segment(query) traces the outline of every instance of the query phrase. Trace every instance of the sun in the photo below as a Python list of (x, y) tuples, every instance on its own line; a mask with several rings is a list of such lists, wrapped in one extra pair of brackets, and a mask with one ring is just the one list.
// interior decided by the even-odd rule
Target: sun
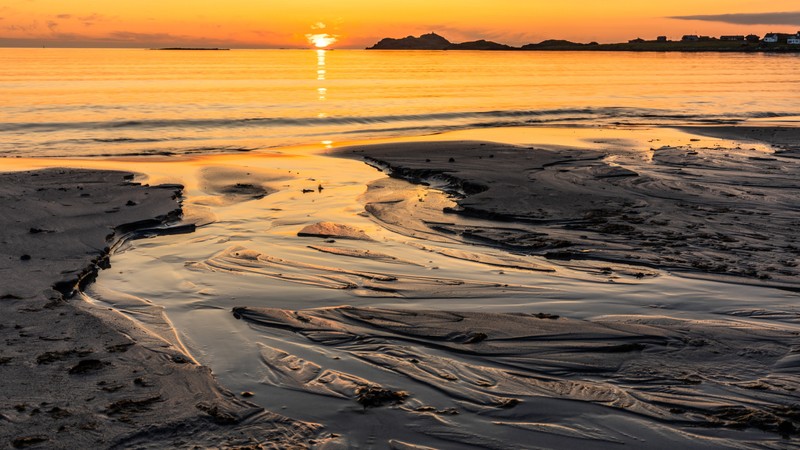
[(306, 37), (311, 44), (320, 49), (325, 48), (329, 46), (337, 41), (336, 37), (327, 33), (320, 34), (307, 34)]

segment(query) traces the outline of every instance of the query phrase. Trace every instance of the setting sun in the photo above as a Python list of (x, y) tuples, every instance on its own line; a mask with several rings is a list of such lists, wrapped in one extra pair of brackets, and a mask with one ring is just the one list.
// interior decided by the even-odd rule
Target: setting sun
[(325, 33), (321, 34), (307, 34), (306, 36), (309, 42), (313, 45), (318, 48), (325, 48), (336, 42), (337, 40), (335, 36)]

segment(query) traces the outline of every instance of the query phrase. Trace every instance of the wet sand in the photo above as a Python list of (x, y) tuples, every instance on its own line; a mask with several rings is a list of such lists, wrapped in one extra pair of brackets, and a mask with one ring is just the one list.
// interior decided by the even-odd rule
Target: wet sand
[[(419, 141), (338, 149), (328, 156), (252, 155), (140, 164), (163, 180), (187, 184), (183, 206), (189, 223), (200, 225), (193, 234), (164, 236), (114, 247), (112, 267), (64, 307), (81, 308), (94, 321), (113, 314), (118, 327), (143, 329), (126, 354), (137, 365), (155, 336), (167, 355), (183, 354), (189, 362), (175, 366), (203, 372), (204, 387), (192, 391), (248, 417), (239, 423), (194, 433), (213, 421), (208, 408), (179, 402), (158, 434), (131, 432), (159, 418), (161, 403), (145, 404), (108, 430), (126, 429), (118, 435), (93, 435), (101, 441), (155, 447), (190, 434), (185, 442), (206, 445), (244, 430), (247, 439), (279, 447), (294, 445), (324, 448), (540, 448), (646, 446), (650, 448), (782, 448), (793, 445), (798, 428), (797, 394), (800, 335), (792, 249), (797, 213), (791, 201), (797, 168), (790, 157), (749, 139), (726, 134), (723, 139), (656, 129), (606, 130), (556, 130), (550, 140), (535, 132), (525, 146), (461, 140)], [(96, 411), (109, 416), (107, 394), (127, 398), (139, 388), (183, 398), (158, 384), (167, 381), (154, 371), (144, 388), (126, 373), (105, 372), (122, 364), (95, 346), (103, 356), (71, 354), (57, 369), (67, 372), (85, 358), (113, 363), (86, 374), (121, 387), (117, 392), (97, 394)], [(194, 359), (210, 367), (225, 388), (254, 393), (246, 400), (232, 398)], [(61, 350), (39, 338), (37, 352)], [(1, 413), (16, 420), (22, 413), (4, 407)], [(96, 389), (95, 383), (73, 379), (77, 387)], [(59, 401), (74, 403), (76, 396), (65, 392)], [(262, 411), (279, 411), (293, 420)]]
[(108, 258), (112, 248), (129, 239), (171, 232), (191, 232), (191, 225), (169, 228), (180, 220), (181, 210), (178, 202), (183, 186), (169, 185), (146, 187), (129, 181), (133, 173), (71, 169), (50, 169), (37, 171), (0, 174), (0, 196), (3, 206), (0, 227), (0, 274), (0, 333), (5, 343), (0, 355), (0, 440), (3, 446), (17, 448), (139, 448), (243, 446), (274, 441), (276, 448), (303, 442), (315, 435), (318, 427), (265, 412), (261, 407), (238, 398), (217, 384), (209, 369), (198, 364), (182, 345), (161, 307), (145, 304), (138, 314), (148, 317), (136, 324), (120, 312), (85, 300), (80, 291), (95, 278), (98, 271), (110, 267)]
[[(798, 289), (798, 209), (792, 187), (800, 175), (800, 167), (788, 149), (770, 153), (740, 145), (732, 148), (708, 147), (693, 144), (656, 146), (645, 151), (616, 149), (613, 153), (606, 151), (524, 147), (484, 142), (453, 142), (392, 144), (342, 149), (341, 154), (359, 157), (395, 178), (436, 186), (455, 196), (456, 206), (414, 222), (410, 215), (399, 213), (405, 204), (377, 199), (367, 205), (368, 212), (405, 235), (432, 229), (467, 242), (495, 246), (516, 253), (541, 256), (552, 261), (578, 265), (584, 260), (633, 264), (682, 274), (794, 289)], [(735, 128), (704, 128), (697, 131), (733, 138), (740, 136)], [(469, 224), (468, 218), (490, 220), (496, 224)], [(742, 136), (761, 136), (750, 128)], [(789, 135), (773, 131), (770, 135)]]

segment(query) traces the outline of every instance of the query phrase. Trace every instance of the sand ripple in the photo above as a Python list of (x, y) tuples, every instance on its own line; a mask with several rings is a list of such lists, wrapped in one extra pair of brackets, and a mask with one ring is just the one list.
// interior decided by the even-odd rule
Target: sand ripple
[[(408, 427), (424, 434), (473, 445), (490, 435), (495, 442), (486, 442), (487, 449), (523, 445), (535, 436), (546, 435), (563, 445), (583, 439), (601, 445), (640, 442), (655, 427), (675, 438), (692, 436), (692, 445), (732, 445), (748, 447), (746, 436), (711, 430), (720, 429), (759, 429), (781, 435), (797, 429), (796, 391), (800, 384), (793, 372), (800, 369), (794, 350), (800, 346), (800, 339), (792, 329), (727, 320), (687, 320), (664, 317), (606, 316), (588, 322), (546, 315), (467, 312), (413, 311), (342, 306), (298, 311), (245, 307), (234, 308), (234, 315), (264, 330), (283, 330), (304, 337), (308, 342), (326, 347), (342, 357), (395, 374), (393, 388), (409, 391), (412, 399), (396, 407), (410, 415)], [(262, 347), (267, 382), (319, 394), (354, 399), (357, 386), (377, 384), (360, 376), (357, 363), (348, 365), (352, 373), (330, 370), (277, 349)], [(451, 413), (425, 407), (429, 400), (428, 388), (449, 399)], [(606, 427), (601, 417), (632, 421), (637, 427)], [(536, 406), (554, 402), (562, 409), (551, 417)], [(514, 430), (508, 434), (479, 432), (499, 425)], [(419, 416), (436, 417), (435, 423), (418, 420)]]

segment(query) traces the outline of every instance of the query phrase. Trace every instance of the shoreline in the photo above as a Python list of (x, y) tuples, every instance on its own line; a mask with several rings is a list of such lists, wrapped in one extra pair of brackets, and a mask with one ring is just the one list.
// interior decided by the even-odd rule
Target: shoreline
[[(239, 399), (218, 384), (208, 368), (198, 365), (175, 340), (116, 311), (87, 302), (82, 296), (73, 296), (93, 281), (98, 270), (109, 268), (111, 248), (136, 233), (157, 234), (171, 230), (159, 228), (174, 222), (179, 218), (181, 186), (171, 185), (144, 187), (130, 181), (132, 173), (73, 169), (48, 169), (0, 174), (0, 191), (7, 200), (2, 221), (3, 280), (0, 293), (3, 322), (0, 331), (6, 343), (0, 357), (1, 386), (0, 421), (4, 422), (0, 436), (5, 445), (20, 448), (39, 445), (49, 448), (129, 447), (152, 448), (167, 445), (245, 445), (279, 437), (287, 442), (304, 442), (319, 431), (316, 425), (298, 423), (272, 414), (251, 403)], [(154, 322), (167, 320), (155, 314)]]
[(612, 43), (600, 44), (596, 42), (580, 43), (557, 39), (550, 39), (537, 43), (531, 43), (516, 47), (483, 39), (460, 43), (454, 43), (435, 33), (428, 33), (418, 37), (410, 36), (398, 39), (390, 38), (383, 39), (365, 50), (396, 50), (415, 51), (424, 50), (457, 51), (508, 51), (512, 52), (539, 51), (594, 51), (617, 52), (675, 52), (698, 53), (716, 52), (731, 53), (800, 53), (800, 45), (788, 43), (789, 34), (785, 34), (782, 43), (762, 42), (758, 36), (752, 35), (755, 40), (751, 41), (742, 36), (737, 39), (719, 39), (706, 36), (686, 36), (682, 41), (672, 41), (663, 36), (661, 41), (657, 40), (646, 41), (640, 38), (624, 43)]
[[(82, 355), (75, 341), (40, 340), (36, 351), (77, 351), (42, 367), (57, 372), (79, 367), (81, 358), (113, 363), (66, 380), (94, 389), (94, 377), (120, 366), (148, 363), (195, 369), (193, 395), (205, 395), (229, 409), (209, 407), (208, 401), (170, 402), (184, 394), (160, 390), (162, 376), (107, 372), (104, 386), (120, 399), (87, 402), (104, 415), (112, 403), (135, 410), (109, 416), (133, 421), (138, 426), (169, 403), (181, 420), (118, 439), (119, 445), (157, 446), (166, 443), (210, 445), (235, 434), (237, 445), (264, 443), (344, 446), (383, 439), (392, 449), (422, 445), (453, 449), (471, 442), (497, 448), (530, 441), (532, 435), (552, 448), (587, 441), (600, 448), (628, 443), (703, 442), (713, 447), (740, 441), (745, 446), (771, 443), (779, 446), (800, 429), (790, 405), (796, 321), (791, 310), (759, 310), (760, 303), (730, 302), (729, 311), (705, 304), (677, 311), (666, 298), (647, 299), (640, 308), (603, 308), (615, 295), (605, 283), (634, 291), (669, 275), (662, 264), (647, 270), (640, 259), (566, 261), (563, 252), (575, 250), (554, 244), (588, 231), (562, 226), (587, 226), (586, 217), (549, 217), (516, 199), (544, 200), (543, 187), (570, 194), (540, 206), (570, 214), (568, 202), (580, 205), (587, 193), (566, 188), (574, 185), (630, 187), (623, 182), (666, 174), (679, 178), (702, 166), (700, 157), (720, 153), (709, 141), (656, 128), (665, 145), (651, 143), (630, 130), (590, 130), (566, 140), (561, 131), (529, 138), (507, 135), (508, 141), (541, 143), (523, 146), (493, 142), (447, 141), (448, 135), (317, 151), (312, 155), (251, 154), (170, 160), (135, 159), (142, 169), (159, 166), (158, 181), (184, 163), (192, 194), (189, 212), (201, 227), (192, 235), (173, 237), (112, 257), (121, 271), (106, 271), (83, 299), (74, 299), (52, 310), (99, 323), (101, 330), (124, 330), (137, 344), (113, 341), (103, 347), (127, 346), (124, 353)], [(366, 230), (370, 241), (296, 236), (307, 222), (330, 217)], [(72, 439), (77, 415), (71, 408), (76, 397), (24, 409), (68, 427), (59, 433), (25, 435)], [(337, 177), (324, 175), (341, 156), (358, 159), (365, 154), (416, 184), (385, 177), (367, 167)], [(773, 164), (765, 149), (729, 146), (727, 158), (707, 161), (730, 174), (736, 163)], [(592, 251), (632, 253), (625, 234), (593, 229)], [(370, 386), (409, 394), (401, 403), (363, 408), (358, 391)], [(583, 273), (578, 292), (552, 296), (540, 280)], [(559, 303), (572, 298), (603, 300), (580, 315), (559, 308)], [(236, 399), (185, 350), (184, 342), (227, 388), (256, 392), (250, 401)], [(189, 272), (173, 278), (144, 280), (170, 266), (162, 258)], [(250, 241), (243, 229), (256, 235), (275, 232), (275, 241)], [(117, 218), (120, 213), (99, 205), (92, 216)], [(1, 332), (33, 334), (39, 329), (20, 322), (24, 329), (0, 328)], [(659, 366), (664, 351), (681, 362), (674, 367)], [(226, 210), (228, 224), (215, 224), (212, 212)], [(294, 420), (268, 413), (282, 404)], [(691, 167), (671, 166), (693, 151)], [(470, 216), (451, 203), (455, 200), (479, 212)], [(792, 131), (775, 132), (785, 140), (772, 144), (792, 143)], [(666, 163), (669, 171), (646, 171), (646, 166)], [(102, 166), (114, 163), (75, 160), (67, 163)], [(490, 269), (478, 275), (459, 271), (482, 266)], [(163, 396), (131, 397), (130, 393), (155, 391)], [(553, 259), (530, 256), (529, 248), (552, 255)], [(158, 245), (172, 245), (177, 254), (161, 253)], [(201, 425), (213, 430), (182, 438)], [(530, 299), (524, 307), (511, 301), (517, 297)], [(57, 188), (53, 193), (62, 202), (67, 194)], [(725, 395), (708, 396), (709, 390), (723, 390)], [(184, 356), (189, 362), (161, 361)], [(320, 423), (335, 433), (322, 435)], [(547, 416), (536, 408), (550, 404)], [(31, 235), (56, 238), (56, 232)], [(725, 138), (743, 137), (728, 130)], [(404, 322), (411, 309), (417, 318)], [(285, 242), (285, 252), (271, 244)]]
[[(797, 174), (791, 164), (798, 148), (786, 146), (800, 138), (800, 130), (752, 127), (681, 127), (694, 133), (729, 139), (767, 140), (779, 149), (770, 155), (755, 149), (730, 149), (721, 157), (716, 149), (694, 144), (655, 147), (644, 153), (635, 151), (611, 153), (593, 150), (553, 149), (515, 146), (480, 141), (422, 142), (348, 147), (336, 150), (337, 155), (360, 159), (393, 177), (424, 185), (437, 184), (453, 197), (458, 206), (445, 208), (436, 225), (438, 230), (475, 244), (490, 245), (516, 253), (541, 256), (548, 260), (580, 265), (582, 260), (627, 264), (714, 279), (799, 291), (795, 261), (800, 251), (791, 225), (796, 218), (785, 188)], [(497, 226), (477, 228), (460, 219), (477, 219), (497, 222)]]

